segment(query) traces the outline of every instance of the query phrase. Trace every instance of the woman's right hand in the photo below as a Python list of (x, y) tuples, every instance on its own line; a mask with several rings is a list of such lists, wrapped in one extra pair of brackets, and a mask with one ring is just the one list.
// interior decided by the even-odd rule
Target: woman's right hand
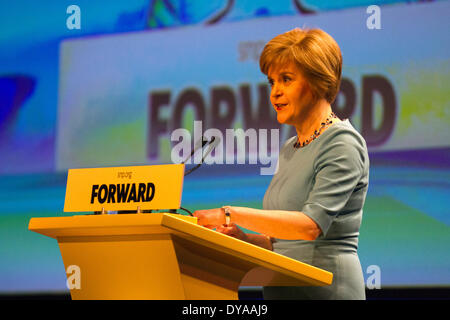
[(224, 224), (226, 220), (225, 217), (224, 209), (220, 208), (213, 208), (215, 209), (197, 210), (193, 213), (193, 217), (197, 217), (197, 224), (212, 229)]

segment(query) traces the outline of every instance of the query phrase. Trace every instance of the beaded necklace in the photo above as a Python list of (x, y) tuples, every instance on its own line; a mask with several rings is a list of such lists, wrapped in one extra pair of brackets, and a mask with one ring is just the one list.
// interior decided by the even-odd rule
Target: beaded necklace
[(323, 129), (333, 123), (334, 122), (330, 119), (337, 118), (333, 111), (328, 118), (323, 122), (321, 123), (321, 127), (317, 130), (315, 130), (313, 134), (310, 138), (306, 140), (301, 143), (300, 142), (297, 136), (297, 139), (293, 146), (295, 149), (301, 148), (307, 145), (317, 138), (321, 134)]

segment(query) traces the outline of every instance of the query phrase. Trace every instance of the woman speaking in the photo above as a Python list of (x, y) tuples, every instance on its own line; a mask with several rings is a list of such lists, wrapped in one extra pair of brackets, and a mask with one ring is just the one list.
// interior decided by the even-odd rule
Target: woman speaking
[[(341, 78), (342, 58), (339, 46), (331, 36), (319, 29), (302, 30), (298, 28), (277, 36), (266, 44), (260, 57), (260, 69), (267, 76), (271, 89), (270, 100), (277, 113), (277, 122), (295, 126), (297, 135), (287, 140), (280, 151), (277, 170), (264, 196), (262, 210), (253, 208), (229, 206), (214, 209), (194, 211), (199, 224), (297, 260), (333, 272), (333, 281), (330, 286), (318, 287), (264, 287), (264, 299), (365, 299), (365, 286), (360, 262), (357, 254), (359, 230), (368, 186), (369, 160), (365, 141), (348, 120), (340, 120), (332, 111), (331, 106), (338, 92)], [(246, 234), (238, 226), (254, 231), (259, 234)]]

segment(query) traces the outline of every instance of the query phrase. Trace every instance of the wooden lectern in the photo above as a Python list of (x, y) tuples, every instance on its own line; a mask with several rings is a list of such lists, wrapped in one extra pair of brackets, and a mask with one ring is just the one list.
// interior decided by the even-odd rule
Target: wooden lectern
[(144, 210), (180, 208), (184, 171), (184, 164), (75, 169), (69, 169), (64, 212), (85, 212), (115, 210), (136, 210), (137, 214), (121, 214), (79, 215), (62, 217), (32, 218), (29, 224), (29, 230), (57, 239), (66, 270), (79, 270), (78, 285), (70, 288), (72, 299), (173, 299), (179, 300), (238, 299), (238, 286), (256, 286), (283, 285), (295, 286), (308, 285), (318, 286), (331, 284), (332, 274), (328, 272), (197, 225), (197, 218), (164, 213), (140, 213)]
[(66, 270), (71, 265), (79, 266), (81, 285), (80, 289), (71, 289), (71, 299), (149, 299), (204, 300), (238, 299), (238, 286), (322, 286), (331, 284), (333, 275), (331, 273), (273, 252), (197, 225), (194, 217), (162, 213), (141, 214), (133, 214), (76, 215), (67, 217), (31, 218), (29, 225), (29, 230), (57, 239)]

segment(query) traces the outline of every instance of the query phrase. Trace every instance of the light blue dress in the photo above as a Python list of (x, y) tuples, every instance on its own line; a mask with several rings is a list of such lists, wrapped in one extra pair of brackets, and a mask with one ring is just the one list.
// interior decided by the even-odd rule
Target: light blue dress
[(369, 182), (369, 160), (366, 143), (362, 136), (356, 131), (348, 120), (333, 124), (317, 138), (305, 147), (297, 149), (293, 147), (296, 137), (289, 138), (280, 151), (278, 168), (264, 196), (263, 208), (269, 210), (278, 210), (301, 211), (315, 221), (322, 231), (321, 235), (314, 241), (275, 239), (273, 246), (275, 252), (329, 271), (333, 273), (333, 282), (330, 286), (318, 287), (264, 287), (264, 299), (365, 299), (365, 286), (360, 262), (357, 253), (359, 231), (363, 214), (363, 209)]

